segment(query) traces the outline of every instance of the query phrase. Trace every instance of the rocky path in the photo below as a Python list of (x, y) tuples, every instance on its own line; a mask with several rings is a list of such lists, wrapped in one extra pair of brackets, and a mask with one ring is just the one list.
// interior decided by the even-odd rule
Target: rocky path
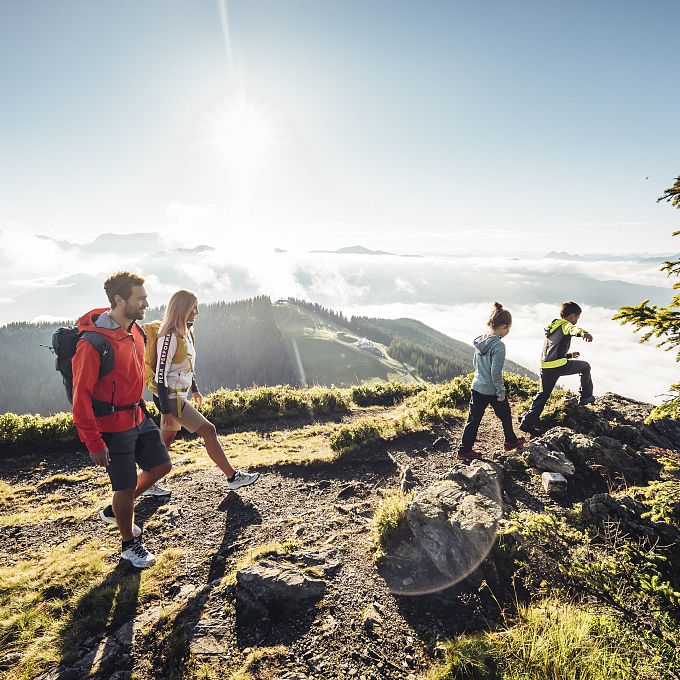
[[(454, 588), (414, 597), (392, 595), (376, 568), (372, 518), (386, 490), (400, 487), (400, 465), (410, 467), (419, 485), (431, 484), (451, 468), (461, 425), (403, 438), (386, 446), (343, 457), (339, 462), (260, 468), (261, 478), (254, 486), (225, 494), (225, 482), (216, 468), (197, 470), (171, 479), (172, 495), (169, 499), (141, 499), (135, 520), (144, 527), (145, 545), (158, 554), (171, 547), (180, 552), (171, 573), (151, 596), (147, 594), (123, 621), (112, 614), (104, 630), (80, 642), (81, 656), (40, 676), (45, 680), (90, 677), (118, 679), (129, 678), (231, 677), (241, 669), (253, 678), (420, 678), (437, 657), (437, 641), (480, 623), (479, 602)], [(269, 619), (246, 617), (236, 604), (234, 572), (248, 560), (249, 552), (266, 544), (288, 545), (287, 550), (310, 564), (316, 560), (316, 574), (326, 582), (325, 595), (312, 606)], [(56, 484), (40, 493), (40, 483), (49, 474), (75, 475), (88, 470), (85, 457), (64, 451), (26, 469), (20, 458), (4, 466), (0, 479), (13, 486), (36, 489), (36, 504), (58, 492), (67, 503), (96, 493), (104, 501), (109, 493), (101, 473), (77, 483)], [(78, 521), (54, 519), (6, 528), (10, 540), (0, 552), (0, 567), (31, 558), (33, 546), (57, 546), (72, 536), (94, 537), (116, 546), (116, 535), (91, 514)], [(556, 504), (542, 489), (539, 479), (519, 465), (504, 487), (505, 509), (539, 509)], [(512, 470), (513, 459), (499, 452), (502, 436), (499, 422), (488, 413), (481, 426), (477, 448), (490, 459)], [(585, 479), (560, 501), (565, 505), (596, 490), (607, 491), (604, 480)], [(109, 567), (124, 578), (138, 578), (113, 556)], [(5, 666), (6, 677), (17, 677)]]

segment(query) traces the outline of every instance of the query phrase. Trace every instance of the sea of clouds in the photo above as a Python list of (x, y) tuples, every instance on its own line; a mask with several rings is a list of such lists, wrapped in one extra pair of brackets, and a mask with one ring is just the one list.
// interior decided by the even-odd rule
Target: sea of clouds
[[(151, 305), (162, 305), (177, 288), (194, 289), (202, 302), (238, 299), (267, 293), (274, 299), (291, 296), (318, 302), (348, 314), (415, 318), (455, 338), (468, 343), (483, 331), (492, 301), (499, 300), (513, 312), (513, 329), (507, 339), (508, 357), (533, 370), (537, 370), (545, 324), (558, 315), (559, 303), (569, 298), (578, 301), (585, 310), (580, 323), (594, 335), (595, 341), (588, 345), (577, 339), (572, 345), (592, 364), (596, 393), (615, 391), (640, 400), (659, 402), (670, 384), (677, 380), (678, 368), (674, 353), (663, 352), (650, 345), (639, 345), (637, 335), (611, 318), (620, 306), (648, 299), (657, 304), (667, 304), (673, 294), (666, 276), (658, 270), (660, 262), (647, 258), (579, 260), (521, 255), (510, 257), (455, 254), (429, 254), (425, 256), (367, 255), (302, 252), (276, 252), (266, 243), (254, 248), (234, 248), (228, 243), (187, 248), (155, 233), (101, 235), (86, 244), (38, 236), (14, 228), (0, 233), (0, 265), (5, 275), (0, 300), (0, 322), (73, 319), (88, 310), (106, 304), (101, 283), (110, 273), (124, 268), (144, 274)], [(564, 378), (564, 385), (575, 387), (577, 378)]]

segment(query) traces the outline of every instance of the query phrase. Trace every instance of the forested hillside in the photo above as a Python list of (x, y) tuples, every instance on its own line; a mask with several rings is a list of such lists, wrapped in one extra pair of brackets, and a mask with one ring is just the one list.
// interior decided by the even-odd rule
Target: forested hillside
[[(225, 387), (295, 383), (296, 377), (291, 358), (273, 318), (271, 300), (263, 296), (236, 302), (201, 305), (196, 327), (197, 363), (197, 375), (199, 387), (206, 392)], [(0, 363), (0, 382), (3, 386), (0, 396), (0, 412), (31, 413), (47, 413), (69, 410), (60, 376), (55, 370), (53, 354), (42, 345), (50, 345), (52, 333), (61, 325), (73, 323), (68, 321), (63, 323), (12, 323), (0, 329), (0, 345), (3, 359)], [(144, 322), (160, 318), (163, 312), (162, 308), (149, 309)]]
[[(301, 300), (289, 299), (273, 305), (269, 297), (262, 296), (236, 302), (203, 304), (196, 322), (197, 380), (202, 391), (210, 392), (222, 387), (230, 388), (284, 384), (352, 385), (376, 380), (427, 381), (439, 382), (473, 371), (473, 348), (412, 319), (346, 318), (343, 313)], [(59, 374), (55, 371), (53, 355), (43, 345), (50, 345), (52, 333), (63, 323), (12, 323), (0, 329), (2, 356), (0, 363), (0, 412), (48, 414), (69, 409)], [(536, 378), (528, 369), (507, 361), (507, 371)], [(162, 318), (163, 307), (147, 310), (146, 321)], [(367, 347), (361, 347), (360, 338), (371, 340)]]

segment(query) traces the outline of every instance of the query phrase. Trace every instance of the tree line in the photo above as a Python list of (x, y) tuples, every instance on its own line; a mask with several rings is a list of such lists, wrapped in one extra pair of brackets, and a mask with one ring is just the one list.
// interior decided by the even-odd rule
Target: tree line
[[(207, 393), (222, 387), (231, 388), (259, 385), (295, 384), (297, 375), (289, 352), (274, 319), (272, 304), (268, 296), (260, 296), (242, 301), (201, 305), (196, 325), (197, 378), (200, 389)], [(44, 415), (70, 409), (59, 373), (55, 370), (54, 355), (43, 345), (50, 346), (52, 334), (60, 326), (74, 324), (73, 320), (59, 323), (12, 323), (0, 328), (0, 346), (3, 350), (0, 365), (0, 413), (39, 413)], [(164, 307), (149, 309), (144, 322), (163, 317)]]

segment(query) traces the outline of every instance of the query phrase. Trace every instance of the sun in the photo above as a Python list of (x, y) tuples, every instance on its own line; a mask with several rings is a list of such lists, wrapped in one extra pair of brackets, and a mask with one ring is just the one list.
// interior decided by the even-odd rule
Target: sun
[(275, 144), (276, 132), (275, 117), (253, 99), (241, 92), (224, 100), (208, 115), (207, 122), (208, 143), (212, 153), (220, 165), (241, 176), (248, 177), (265, 169), (271, 161)]

